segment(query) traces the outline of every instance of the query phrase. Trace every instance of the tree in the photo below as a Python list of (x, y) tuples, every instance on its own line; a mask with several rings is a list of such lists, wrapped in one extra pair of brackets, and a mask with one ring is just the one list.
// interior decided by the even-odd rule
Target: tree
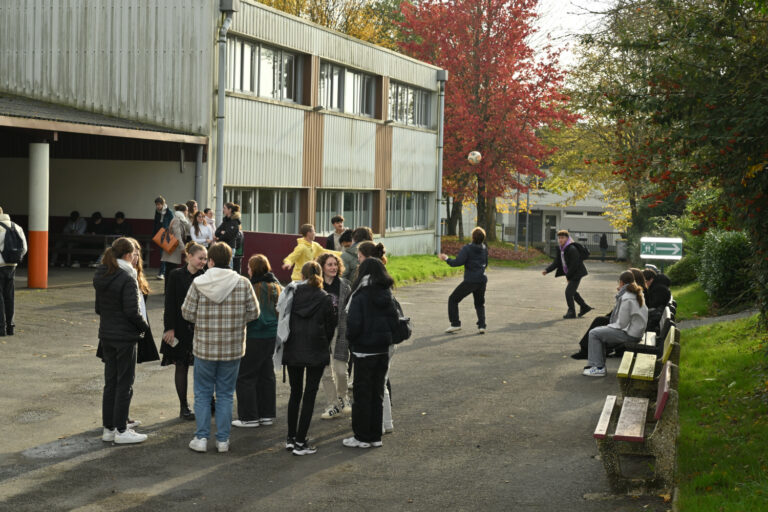
[[(564, 75), (558, 65), (558, 52), (548, 47), (545, 59), (538, 62), (527, 40), (535, 31), (534, 26), (536, 0), (426, 0), (416, 4), (402, 3), (401, 10), (404, 20), (401, 26), (405, 40), (400, 46), (408, 54), (446, 69), (449, 73), (445, 101), (444, 192), (458, 202), (476, 200), (479, 225), (486, 229), (490, 239), (495, 239), (495, 200), (511, 189), (526, 189), (514, 176), (542, 175), (538, 165), (552, 152), (541, 140), (539, 132), (544, 127), (557, 127), (571, 123), (575, 117), (564, 108), (568, 98), (559, 91)], [(472, 150), (480, 151), (484, 158), (479, 165), (469, 166), (465, 156)]]

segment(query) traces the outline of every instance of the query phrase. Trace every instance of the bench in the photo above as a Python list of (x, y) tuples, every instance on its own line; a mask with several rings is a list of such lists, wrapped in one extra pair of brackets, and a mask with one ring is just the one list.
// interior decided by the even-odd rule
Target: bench
[[(49, 249), (51, 261), (63, 256), (67, 267), (71, 266), (73, 256), (88, 256), (93, 261), (97, 260), (102, 256), (104, 252), (121, 235), (61, 234), (55, 234), (52, 240), (52, 244)], [(134, 235), (133, 237), (139, 242), (142, 247), (142, 255), (145, 268), (149, 267), (149, 257), (152, 243), (150, 235)]]
[[(667, 360), (662, 369), (658, 383), (655, 404), (647, 397), (626, 396), (622, 398), (612, 395), (607, 395), (602, 412), (593, 435), (612, 490), (617, 493), (638, 492), (645, 493), (671, 489), (674, 484), (676, 457), (676, 440), (679, 428), (678, 415), (678, 393), (672, 386), (673, 373), (676, 373), (676, 366)], [(651, 476), (632, 477), (624, 475), (622, 471), (622, 458), (650, 457), (654, 459), (653, 472)]]
[[(633, 394), (653, 394), (656, 382), (659, 378), (664, 364), (669, 360), (674, 366), (679, 366), (680, 350), (680, 331), (674, 326), (670, 326), (668, 330), (662, 347), (652, 347), (638, 343), (635, 347), (627, 348), (623, 356), (617, 374), (620, 395)], [(671, 383), (673, 388), (677, 390), (677, 374), (675, 371)], [(652, 349), (652, 352), (645, 352), (645, 349)]]

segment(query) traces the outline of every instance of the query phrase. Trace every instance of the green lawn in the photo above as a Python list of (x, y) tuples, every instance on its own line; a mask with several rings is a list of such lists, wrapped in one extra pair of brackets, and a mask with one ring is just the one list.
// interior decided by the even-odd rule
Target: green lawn
[(432, 280), (437, 278), (455, 275), (459, 275), (463, 273), (463, 267), (451, 267), (435, 255), (411, 255), (409, 256), (393, 256), (388, 258), (387, 269), (391, 276), (394, 278), (396, 286)]
[(766, 377), (766, 343), (768, 339), (765, 330), (758, 331), (756, 315), (751, 318), (721, 323), (685, 330), (681, 334), (680, 419), (680, 437), (678, 443), (679, 485), (680, 489), (679, 510), (685, 512), (716, 512), (768, 510), (768, 416), (765, 411), (768, 400), (768, 381)]
[(677, 303), (676, 321), (680, 321), (709, 315), (709, 301), (706, 294), (697, 281), (686, 285), (671, 288), (672, 294)]

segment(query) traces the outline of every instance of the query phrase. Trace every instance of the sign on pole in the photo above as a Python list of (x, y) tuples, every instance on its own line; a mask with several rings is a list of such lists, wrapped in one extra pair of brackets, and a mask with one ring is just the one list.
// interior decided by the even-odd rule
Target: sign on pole
[(641, 245), (641, 253), (640, 258), (645, 259), (678, 260), (682, 258), (683, 252), (683, 242), (682, 238), (670, 238), (648, 237), (642, 237), (640, 241)]

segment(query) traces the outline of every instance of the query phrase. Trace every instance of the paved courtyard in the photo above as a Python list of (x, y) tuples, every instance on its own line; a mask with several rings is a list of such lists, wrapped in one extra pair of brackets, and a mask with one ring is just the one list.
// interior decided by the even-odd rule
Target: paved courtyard
[[(448, 326), (446, 300), (459, 278), (400, 288), (396, 293), (415, 324), (415, 337), (398, 347), (392, 366), (394, 433), (384, 437), (382, 449), (361, 450), (342, 447), (341, 440), (352, 432), (349, 419), (323, 421), (318, 417), (325, 400), (321, 389), (310, 433), (319, 449), (314, 456), (297, 457), (283, 451), (288, 384), (278, 382), (278, 420), (274, 426), (232, 431), (232, 452), (199, 454), (186, 448), (195, 427), (179, 419), (172, 369), (152, 362), (138, 366), (131, 415), (144, 423), (137, 430), (149, 434), (148, 442), (134, 446), (114, 446), (101, 442), (100, 407), (103, 367), (95, 356), (98, 320), (93, 307), (92, 271), (85, 269), (54, 270), (49, 291), (29, 290), (20, 275), (17, 293), (17, 336), (0, 338), (0, 510), (18, 511), (269, 510), (381, 510), (604, 511), (669, 510), (672, 506), (657, 497), (612, 497), (591, 434), (606, 394), (615, 392), (617, 359), (608, 360), (609, 378), (593, 380), (580, 375), (581, 363), (568, 357), (594, 315), (611, 309), (620, 265), (588, 261), (589, 274), (579, 291), (596, 310), (583, 319), (563, 320), (565, 280), (541, 276), (540, 269), (490, 269), (487, 297), (488, 334), (475, 335), (471, 296), (460, 305), (464, 331), (449, 336), (442, 331)], [(150, 321), (157, 341), (162, 333), (162, 294), (155, 292), (149, 300)], [(161, 292), (162, 282), (150, 283)]]

